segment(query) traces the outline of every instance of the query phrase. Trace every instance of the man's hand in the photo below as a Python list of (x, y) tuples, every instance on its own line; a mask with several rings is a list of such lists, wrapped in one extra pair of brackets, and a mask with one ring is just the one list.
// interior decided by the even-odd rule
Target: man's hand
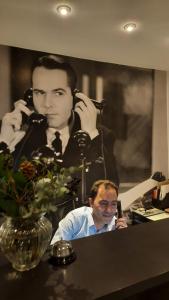
[(126, 222), (125, 218), (120, 218), (116, 220), (116, 229), (122, 229), (128, 227)]
[(0, 140), (5, 142), (9, 147), (10, 145), (14, 139), (18, 138), (20, 139), (24, 134), (24, 132), (20, 131), (21, 126), (22, 122), (22, 112), (24, 112), (28, 116), (32, 114), (32, 111), (24, 105), (27, 103), (23, 100), (17, 100), (14, 105), (15, 109), (11, 112), (10, 113), (6, 113), (2, 120), (0, 139)]
[(98, 131), (96, 127), (97, 111), (97, 110), (92, 102), (87, 96), (82, 93), (76, 93), (76, 96), (83, 101), (79, 101), (75, 106), (75, 109), (74, 109), (78, 114), (80, 118), (81, 122), (81, 129), (85, 131), (89, 134), (91, 139), (93, 139), (98, 135)]

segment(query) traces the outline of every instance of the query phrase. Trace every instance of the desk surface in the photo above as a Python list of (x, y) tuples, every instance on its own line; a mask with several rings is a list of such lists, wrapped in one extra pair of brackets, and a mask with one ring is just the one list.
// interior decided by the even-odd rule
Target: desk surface
[(8, 262), (0, 255), (0, 298), (3, 300), (21, 299), (28, 300), (34, 299), (39, 300), (77, 300), (100, 299), (124, 299), (127, 297), (164, 283), (169, 281), (169, 219), (157, 222), (151, 222), (130, 227), (130, 228), (81, 239), (72, 242), (77, 256), (77, 260), (68, 266), (60, 268), (55, 268), (48, 264), (47, 260), (44, 258), (42, 262), (34, 269), (27, 272), (20, 273), (13, 270)]
[(169, 218), (169, 213), (166, 213), (165, 211), (157, 209), (158, 208), (153, 208), (145, 211), (144, 207), (139, 209), (133, 210), (133, 213), (137, 214), (151, 221), (158, 221), (164, 219)]

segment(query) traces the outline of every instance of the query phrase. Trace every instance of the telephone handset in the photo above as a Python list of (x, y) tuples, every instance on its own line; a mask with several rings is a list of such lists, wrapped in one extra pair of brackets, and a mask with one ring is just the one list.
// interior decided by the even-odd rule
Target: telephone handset
[(119, 200), (117, 200), (117, 215), (118, 219), (123, 217), (123, 214), (121, 205), (121, 201)]
[(46, 136), (43, 134), (45, 133), (48, 126), (47, 118), (43, 115), (36, 112), (34, 112), (33, 100), (33, 96), (32, 89), (28, 89), (24, 94), (24, 98), (23, 98), (26, 103), (26, 106), (31, 110), (33, 110), (32, 114), (28, 117), (23, 111), (22, 114), (22, 121), (21, 130), (25, 130), (25, 134), (21, 141), (16, 145), (16, 149), (14, 166), (14, 170), (16, 170), (17, 169), (20, 162), (21, 157), (24, 156), (29, 157), (27, 158), (32, 158), (32, 154), (34, 150), (34, 146), (38, 150), (41, 146), (41, 141), (46, 141)]
[[(102, 110), (104, 108), (105, 104), (105, 100), (103, 100), (100, 102), (96, 100), (92, 99), (90, 99), (94, 105), (98, 110)], [(77, 97), (76, 94), (76, 93), (81, 92), (77, 89), (76, 88), (73, 92), (73, 109), (77, 103), (81, 101), (83, 101), (83, 100)]]
[(31, 88), (27, 89), (24, 93), (24, 98), (23, 98), (26, 103), (26, 107), (27, 106), (31, 109), (35, 108), (34, 107), (33, 102), (33, 90), (34, 89)]
[[(47, 125), (47, 120), (46, 116), (43, 115), (38, 113), (35, 111), (29, 116), (27, 116), (23, 111), (22, 114), (22, 123), (23, 125), (26, 124), (29, 126), (31, 125), (38, 126), (42, 126), (46, 127)], [(36, 110), (34, 109), (33, 98), (33, 92), (32, 88), (30, 88), (26, 90), (24, 94), (24, 98), (23, 98), (26, 103), (26, 106), (31, 110)]]

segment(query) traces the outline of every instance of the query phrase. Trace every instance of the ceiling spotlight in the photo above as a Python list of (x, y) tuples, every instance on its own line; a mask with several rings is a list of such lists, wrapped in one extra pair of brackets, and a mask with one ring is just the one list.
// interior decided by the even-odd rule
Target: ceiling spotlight
[(125, 31), (130, 32), (134, 31), (136, 28), (136, 24), (134, 23), (127, 23), (127, 24), (123, 26), (125, 27), (123, 27)]
[(68, 16), (71, 12), (72, 10), (70, 6), (66, 5), (59, 5), (59, 7), (58, 5), (56, 9), (58, 14), (62, 16)]

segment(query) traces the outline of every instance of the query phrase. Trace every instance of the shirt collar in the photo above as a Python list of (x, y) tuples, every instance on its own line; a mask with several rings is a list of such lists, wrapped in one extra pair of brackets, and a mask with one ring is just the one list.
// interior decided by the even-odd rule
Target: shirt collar
[(49, 133), (54, 135), (56, 133), (54, 132), (59, 132), (60, 134), (60, 136), (67, 135), (69, 135), (69, 127), (67, 126), (63, 128), (60, 130), (55, 129), (57, 128), (50, 128), (49, 126), (48, 131)]
[(115, 220), (117, 219), (116, 216), (114, 216), (111, 221), (108, 225), (108, 231), (112, 230), (112, 228), (115, 224)]
[(94, 226), (95, 226), (92, 214), (93, 210), (90, 206), (89, 208), (90, 212), (91, 213), (87, 215), (88, 219), (88, 221), (89, 227)]
[[(90, 227), (95, 226), (92, 214), (93, 210), (90, 206), (89, 208), (90, 210), (90, 214), (87, 215), (88, 219), (89, 228)], [(115, 220), (118, 219), (114, 216), (109, 224), (107, 224), (108, 231), (109, 231), (113, 228), (111, 227), (115, 224)]]

